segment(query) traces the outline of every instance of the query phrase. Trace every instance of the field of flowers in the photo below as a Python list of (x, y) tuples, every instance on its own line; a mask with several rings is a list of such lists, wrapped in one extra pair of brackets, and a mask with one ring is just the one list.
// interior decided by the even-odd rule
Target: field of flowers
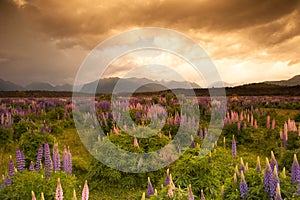
[[(195, 104), (199, 105), (200, 119), (195, 119), (182, 115), (178, 99), (173, 94), (167, 93), (162, 95), (132, 97), (129, 105), (123, 105), (119, 101), (120, 112), (127, 112), (136, 125), (136, 134), (130, 135), (126, 133), (128, 124), (123, 124), (123, 127), (116, 126), (115, 116), (119, 121), (122, 116), (112, 112), (110, 96), (100, 96), (95, 99), (95, 105), (98, 121), (106, 136), (92, 132), (87, 132), (84, 136), (79, 138), (74, 123), (71, 98), (0, 98), (0, 166), (1, 180), (0, 199), (83, 199), (183, 199), (254, 199), (261, 200), (300, 199), (300, 167), (298, 161), (300, 154), (300, 97), (270, 97), (266, 96), (248, 97), (227, 97), (226, 115), (223, 124), (223, 130), (218, 140), (213, 143), (213, 150), (205, 156), (201, 156), (203, 140), (207, 137), (212, 137), (209, 131), (209, 123), (211, 119), (212, 102), (209, 97), (198, 97)], [(193, 137), (185, 138), (190, 144), (181, 157), (170, 165), (156, 171), (143, 173), (129, 173), (110, 168), (93, 157), (89, 152), (97, 153), (110, 150), (106, 143), (107, 139), (115, 144), (118, 148), (137, 153), (152, 152), (165, 146), (171, 142), (182, 125), (182, 121), (186, 124), (185, 131), (193, 131), (193, 127), (200, 127)], [(148, 133), (146, 127), (154, 120), (159, 119), (161, 115), (167, 117), (163, 123), (163, 128), (156, 133)], [(93, 129), (93, 124), (88, 121), (90, 114), (88, 110), (78, 120), (87, 128)], [(176, 148), (168, 154), (161, 156), (165, 160), (172, 160), (173, 153), (181, 150)], [(138, 137), (139, 131), (152, 136), (143, 138)], [(161, 105), (164, 109), (152, 108), (153, 103)], [(151, 167), (152, 163), (143, 162), (143, 168)], [(122, 165), (123, 157), (116, 160)], [(134, 162), (127, 157), (125, 162)], [(106, 158), (109, 163), (110, 158)]]

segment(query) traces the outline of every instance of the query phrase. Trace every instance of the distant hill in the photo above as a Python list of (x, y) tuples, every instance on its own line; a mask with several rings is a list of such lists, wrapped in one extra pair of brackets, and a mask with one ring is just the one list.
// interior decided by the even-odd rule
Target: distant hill
[[(80, 91), (89, 93), (93, 92), (92, 88), (97, 88), (97, 93), (110, 93), (114, 90), (117, 83), (118, 83), (118, 92), (128, 92), (138, 84), (142, 87), (137, 88), (137, 92), (152, 92), (163, 91), (169, 89), (186, 89), (190, 87), (190, 86), (196, 89), (202, 89), (199, 85), (195, 83), (180, 81), (163, 81), (151, 80), (144, 78), (133, 78), (121, 79), (117, 77), (111, 78), (106, 78), (96, 81), (79, 86), (76, 88), (81, 88)], [(41, 82), (35, 82), (23, 87), (19, 85), (12, 82), (0, 79), (0, 91), (48, 91), (61, 92), (63, 91), (68, 92), (72, 92), (73, 86), (69, 84), (59, 85), (55, 86), (49, 83)], [(270, 81), (259, 83), (253, 83), (240, 86), (233, 87), (233, 85), (223, 82), (217, 82), (211, 85), (210, 87), (218, 88), (224, 86), (229, 89), (230, 88), (235, 88), (235, 90), (239, 90), (242, 86), (242, 90), (248, 88), (252, 90), (260, 89), (261, 90), (265, 90), (273, 88), (279, 88), (275, 86), (285, 87), (287, 86), (291, 87), (296, 86), (300, 86), (300, 74), (288, 80), (274, 81)]]
[(300, 85), (300, 75), (296, 75), (298, 76), (294, 76), (293, 78), (287, 80), (275, 81), (268, 81), (264, 83), (277, 85), (284, 86), (295, 86)]
[(9, 81), (6, 81), (2, 79), (0, 79), (0, 91), (14, 91), (23, 90), (23, 87), (20, 86), (16, 84)]
[(92, 93), (92, 90), (96, 85), (97, 89), (97, 93), (112, 93), (115, 89), (115, 92), (129, 92), (138, 85), (142, 87), (137, 88), (136, 92), (151, 92), (160, 91), (168, 89), (186, 89), (190, 87), (195, 88), (200, 88), (200, 86), (195, 83), (184, 82), (176, 81), (156, 81), (144, 78), (133, 78), (121, 79), (117, 77), (112, 77), (114, 78), (106, 78), (102, 79), (98, 82), (99, 81), (95, 81), (84, 85), (83, 86), (80, 91), (86, 93)]
[(50, 91), (55, 91), (55, 87), (52, 85), (48, 83), (40, 82), (36, 82), (32, 83), (26, 86), (25, 89), (26, 90), (36, 90), (45, 91), (43, 90)]

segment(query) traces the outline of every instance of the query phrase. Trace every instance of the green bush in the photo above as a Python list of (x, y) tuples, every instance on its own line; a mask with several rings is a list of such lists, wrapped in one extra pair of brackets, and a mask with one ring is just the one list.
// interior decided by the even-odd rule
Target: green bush
[(20, 139), (19, 146), (20, 150), (24, 152), (25, 154), (25, 155), (27, 166), (29, 165), (30, 161), (35, 161), (36, 159), (37, 153), (40, 146), (47, 142), (49, 143), (50, 147), (52, 146), (55, 140), (55, 138), (51, 135), (47, 133), (42, 134), (38, 133), (26, 133), (22, 135)]
[(58, 177), (60, 180), (64, 195), (64, 199), (71, 199), (73, 195), (73, 189), (77, 189), (79, 193), (77, 186), (77, 180), (75, 176), (69, 176), (62, 172), (52, 172), (50, 178), (48, 179), (42, 176), (43, 170), (39, 173), (35, 171), (27, 171), (27, 170), (21, 173), (16, 173), (12, 179), (12, 186), (7, 186), (4, 190), (0, 190), (0, 199), (5, 200), (31, 199), (31, 191), (35, 192), (37, 199), (40, 199), (40, 195), (43, 191), (45, 199), (54, 199), (57, 185)]

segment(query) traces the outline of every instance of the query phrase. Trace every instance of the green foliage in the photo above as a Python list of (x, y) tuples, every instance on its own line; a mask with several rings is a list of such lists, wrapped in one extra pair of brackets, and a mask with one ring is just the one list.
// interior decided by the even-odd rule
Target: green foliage
[(75, 176), (69, 176), (62, 172), (52, 172), (50, 179), (44, 178), (42, 175), (43, 171), (39, 173), (35, 171), (27, 171), (27, 170), (21, 173), (16, 173), (12, 179), (13, 185), (5, 188), (4, 190), (0, 190), (0, 199), (5, 200), (12, 200), (31, 199), (31, 191), (35, 192), (37, 199), (40, 199), (40, 195), (43, 191), (45, 199), (54, 199), (57, 185), (58, 177), (60, 180), (64, 195), (64, 199), (71, 199), (73, 195), (73, 188), (78, 190), (77, 185), (77, 180)]
[(28, 128), (28, 125), (26, 123), (22, 122), (15, 124), (13, 126), (14, 135), (13, 133), (13, 139), (15, 140), (19, 140), (19, 139), (22, 135), (23, 133), (27, 132)]
[(51, 147), (56, 139), (51, 135), (47, 133), (42, 134), (36, 133), (25, 133), (25, 135), (24, 133), (20, 139), (19, 146), (19, 147), (25, 154), (27, 165), (31, 162), (29, 161), (34, 161), (36, 160), (37, 152), (40, 146), (47, 142), (48, 142)]
[(0, 146), (3, 146), (11, 142), (12, 142), (13, 136), (13, 131), (9, 129), (1, 129), (0, 127)]

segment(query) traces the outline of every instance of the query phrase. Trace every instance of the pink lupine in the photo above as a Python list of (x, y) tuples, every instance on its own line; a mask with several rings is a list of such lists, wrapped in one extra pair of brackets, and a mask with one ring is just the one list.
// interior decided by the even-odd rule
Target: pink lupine
[(276, 122), (274, 118), (273, 117), (272, 124), (272, 130), (276, 129), (275, 128)]
[(193, 194), (191, 185), (189, 185), (188, 190), (188, 200), (194, 200), (194, 195)]
[(82, 193), (82, 200), (88, 200), (89, 198), (89, 190), (87, 181), (86, 179)]
[(134, 147), (139, 147), (138, 141), (135, 135), (134, 137)]
[(258, 128), (257, 121), (255, 118), (254, 123), (254, 128), (257, 129)]
[(58, 200), (63, 200), (63, 190), (60, 182), (60, 178), (58, 178), (56, 192), (55, 199)]
[(32, 200), (36, 200), (36, 198), (34, 192), (32, 190)]
[(270, 129), (270, 116), (268, 114), (267, 119), (267, 129)]

